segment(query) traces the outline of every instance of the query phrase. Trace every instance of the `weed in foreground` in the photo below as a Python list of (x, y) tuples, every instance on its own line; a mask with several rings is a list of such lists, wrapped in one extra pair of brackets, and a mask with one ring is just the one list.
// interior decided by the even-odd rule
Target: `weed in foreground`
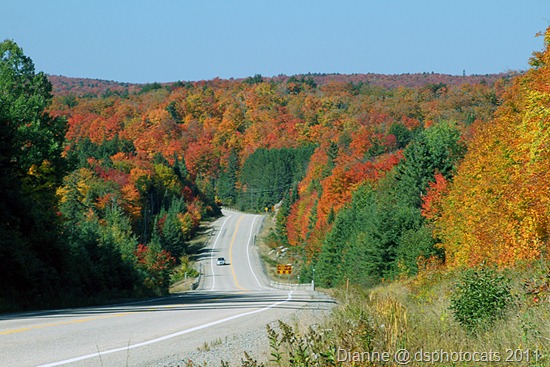
[(267, 324), (267, 332), (270, 343), (271, 353), (271, 358), (270, 362), (277, 366), (301, 366), (305, 367), (316, 366), (336, 366), (335, 347), (329, 342), (333, 339), (327, 334), (327, 330), (316, 330), (312, 327), (309, 328), (308, 332), (303, 334), (286, 323), (279, 321), (279, 332)]

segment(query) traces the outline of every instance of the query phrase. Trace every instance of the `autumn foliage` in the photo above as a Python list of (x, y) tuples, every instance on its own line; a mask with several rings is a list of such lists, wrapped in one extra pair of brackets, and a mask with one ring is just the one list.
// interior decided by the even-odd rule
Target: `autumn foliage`
[(535, 53), (531, 61), (532, 68), (523, 76), (516, 80), (505, 96), (503, 105), (497, 110), (494, 121), (482, 124), (476, 124), (474, 136), (467, 154), (450, 186), (448, 195), (442, 202), (442, 215), (436, 222), (436, 234), (440, 237), (447, 256), (447, 262), (450, 266), (475, 265), (485, 261), (502, 267), (514, 265), (518, 261), (524, 261), (548, 258), (548, 246), (550, 202), (550, 148), (550, 88), (550, 29), (544, 35), (546, 50)]
[[(77, 284), (83, 284), (77, 296), (93, 297), (111, 292), (127, 295), (166, 292), (170, 268), (176, 259), (187, 254), (189, 242), (205, 218), (220, 216), (221, 204), (251, 211), (277, 210), (277, 244), (292, 247), (302, 270), (302, 281), (311, 280), (315, 268), (328, 287), (351, 276), (362, 285), (417, 271), (419, 260), (430, 258), (454, 267), (489, 262), (508, 267), (518, 261), (547, 257), (549, 194), (550, 52), (546, 50), (534, 54), (531, 70), (521, 76), (515, 73), (462, 77), (430, 73), (395, 75), (362, 74), (344, 75), (317, 74), (206, 81), (140, 85), (52, 76), (54, 99), (49, 92), (52, 86), (41, 73), (36, 77), (41, 89), (40, 104), (31, 107), (33, 90), (16, 90), (18, 73), (6, 67), (0, 86), (11, 104), (30, 108), (0, 109), (0, 118), (6, 121), (1, 164), (5, 165), (3, 230), (17, 241), (7, 245), (16, 274), (21, 251), (31, 253), (36, 272), (49, 256), (38, 242), (56, 250), (50, 267), (53, 290), (66, 270)], [(40, 228), (46, 239), (25, 234), (19, 223), (30, 223), (29, 228)], [(28, 208), (27, 213), (11, 213), (12, 207)]]
[(440, 217), (442, 208), (441, 207), (441, 202), (447, 194), (448, 181), (441, 173), (437, 173), (434, 177), (435, 181), (429, 183), (429, 187), (426, 194), (422, 199), (421, 212), (424, 217), (429, 220), (434, 220)]
[(153, 292), (162, 295), (162, 291), (168, 289), (171, 271), (177, 260), (168, 251), (159, 249), (141, 244), (139, 244), (135, 252), (135, 255), (137, 259), (138, 268), (144, 272), (144, 285)]

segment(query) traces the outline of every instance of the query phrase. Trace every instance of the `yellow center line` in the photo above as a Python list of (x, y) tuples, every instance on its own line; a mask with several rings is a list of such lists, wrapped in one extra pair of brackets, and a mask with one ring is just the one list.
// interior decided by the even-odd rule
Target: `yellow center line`
[(119, 314), (100, 316), (95, 316), (87, 318), (60, 322), (47, 324), (37, 325), (15, 329), (0, 331), (0, 335), (8, 335), (27, 331), (45, 328), (50, 327), (83, 323), (100, 319), (104, 319), (123, 316), (130, 314), (128, 313), (119, 313)]
[(231, 269), (234, 279), (236, 287), (244, 291), (248, 291), (244, 288), (239, 285), (233, 265), (233, 247), (238, 230), (240, 222), (244, 217), (244, 215), (241, 215), (238, 220), (231, 240), (230, 247), (230, 265)]

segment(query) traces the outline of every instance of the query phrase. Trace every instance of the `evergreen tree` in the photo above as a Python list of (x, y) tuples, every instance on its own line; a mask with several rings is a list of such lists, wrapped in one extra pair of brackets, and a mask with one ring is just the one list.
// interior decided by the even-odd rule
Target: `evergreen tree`
[(415, 207), (419, 207), (421, 202), (421, 195), (426, 194), (426, 190), (429, 182), (433, 182), (435, 173), (440, 172), (445, 178), (449, 179), (454, 172), (456, 163), (462, 158), (465, 152), (465, 146), (460, 140), (460, 132), (456, 124), (448, 122), (441, 122), (421, 132), (405, 150), (404, 155), (404, 160), (398, 165), (398, 172), (399, 190), (404, 201)]
[(239, 176), (239, 180), (243, 188), (239, 198), (241, 207), (256, 210), (261, 210), (266, 207), (271, 207), (282, 200), (284, 193), (289, 190), (293, 182), (298, 182), (304, 175), (313, 150), (313, 146), (305, 146), (305, 147), (293, 149), (292, 148), (272, 149), (271, 150), (260, 148), (250, 155), (244, 163)]
[(188, 239), (182, 229), (182, 223), (180, 218), (186, 211), (186, 207), (182, 198), (173, 198), (168, 210), (163, 209), (159, 215), (161, 222), (160, 229), (158, 235), (158, 243), (160, 244), (161, 248), (170, 252), (172, 256), (178, 258), (185, 253), (185, 240)]
[(238, 157), (234, 149), (230, 154), (228, 160), (226, 168), (221, 172), (220, 177), (218, 181), (217, 188), (218, 196), (222, 203), (231, 206), (236, 203), (237, 195), (236, 185), (237, 183), (237, 172), (239, 168)]

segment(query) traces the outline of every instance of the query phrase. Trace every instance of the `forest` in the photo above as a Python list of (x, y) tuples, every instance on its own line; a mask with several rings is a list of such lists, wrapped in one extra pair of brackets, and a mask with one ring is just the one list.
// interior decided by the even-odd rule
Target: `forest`
[[(519, 262), (548, 258), (550, 199), (549, 183), (550, 50), (535, 52), (527, 72), (472, 76), (451, 76), (429, 73), (385, 76), (373, 74), (316, 74), (189, 82), (157, 83), (142, 85), (51, 76), (36, 71), (33, 62), (13, 40), (0, 43), (0, 168), (0, 259), (0, 310), (63, 306), (109, 299), (167, 294), (172, 269), (186, 260), (189, 242), (204, 220), (219, 217), (223, 206), (254, 212), (270, 211), (277, 221), (276, 232), (269, 237), (270, 246), (288, 246), (293, 260), (299, 267), (302, 282), (314, 279), (322, 287), (335, 287), (348, 281), (368, 288), (386, 279), (414, 275), (433, 262), (450, 269), (489, 263), (508, 268)], [(550, 44), (550, 32), (545, 33), (545, 46)]]

